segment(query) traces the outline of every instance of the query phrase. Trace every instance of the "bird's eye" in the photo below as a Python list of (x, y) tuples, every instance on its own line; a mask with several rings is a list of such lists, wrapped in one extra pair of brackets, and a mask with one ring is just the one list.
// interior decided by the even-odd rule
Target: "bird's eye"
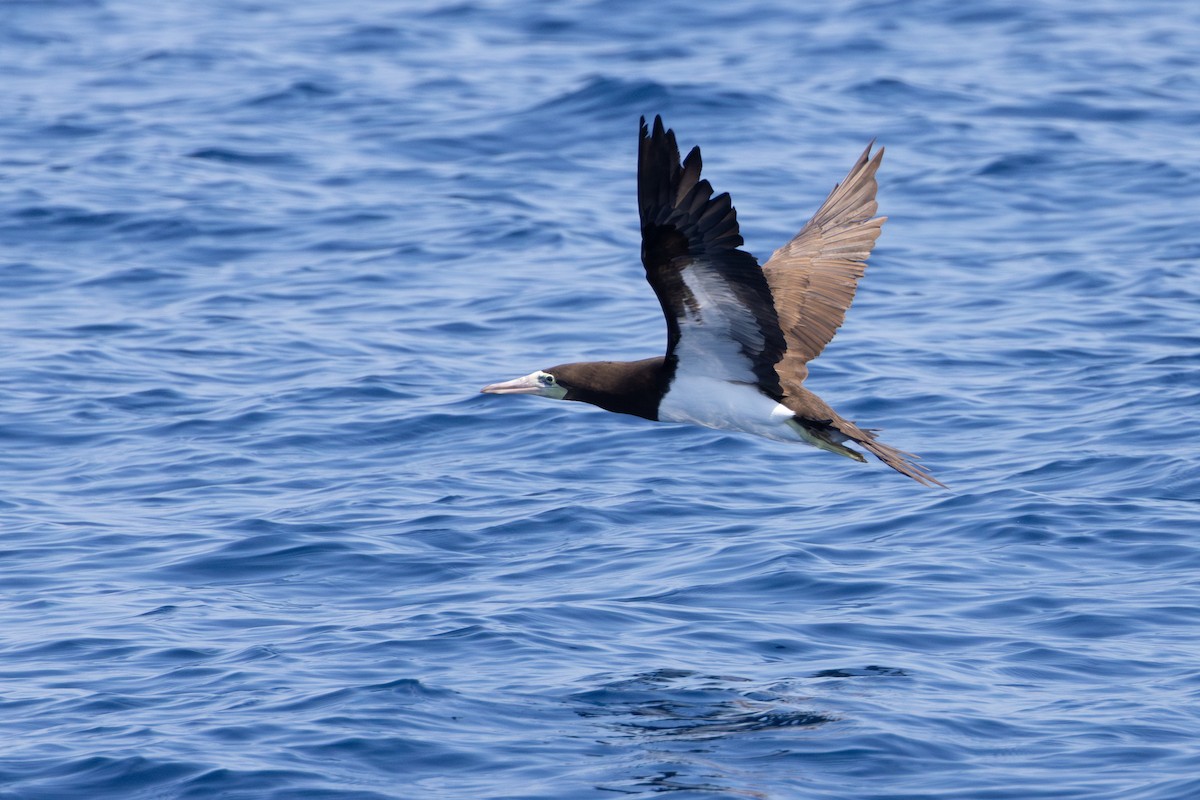
[(547, 374), (543, 374), (540, 378), (541, 383), (548, 386), (554, 384), (555, 380), (554, 376)]

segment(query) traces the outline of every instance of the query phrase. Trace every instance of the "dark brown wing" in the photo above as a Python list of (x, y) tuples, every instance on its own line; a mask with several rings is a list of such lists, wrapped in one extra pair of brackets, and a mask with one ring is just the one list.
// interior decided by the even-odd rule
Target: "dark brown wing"
[(638, 197), (642, 236), (642, 258), (648, 280), (662, 306), (668, 329), (667, 359), (676, 361), (677, 368), (728, 380), (753, 382), (778, 399), (780, 390), (775, 366), (786, 348), (769, 286), (755, 257), (739, 248), (743, 243), (735, 212), (728, 194), (714, 195), (709, 181), (700, 178), (702, 164), (699, 148), (693, 148), (681, 164), (674, 131), (665, 130), (661, 118), (656, 116), (652, 132), (642, 118), (639, 130)]
[(875, 217), (877, 184), (875, 176), (884, 152), (882, 147), (872, 156), (872, 141), (843, 181), (835, 187), (814, 215), (794, 238), (774, 253), (763, 269), (787, 343), (787, 352), (777, 368), (784, 384), (798, 387), (807, 375), (806, 363), (821, 353), (842, 323), (855, 294), (858, 279), (864, 274), (867, 259), (886, 217)]

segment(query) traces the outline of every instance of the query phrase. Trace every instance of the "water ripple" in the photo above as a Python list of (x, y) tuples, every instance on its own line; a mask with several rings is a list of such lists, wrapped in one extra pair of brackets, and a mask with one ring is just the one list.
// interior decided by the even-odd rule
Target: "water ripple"
[[(5, 4), (0, 70), (10, 101), (0, 122), (5, 366), (0, 495), (2, 612), (0, 798), (443, 798), (548, 800), (670, 793), (680, 797), (1181, 800), (1200, 795), (1195, 775), (1198, 505), (1195, 202), (1198, 13), (1160, 0), (1120, 9), (872, 0), (829, 8), (763, 0), (735, 8), (627, 1), (548, 7), (436, 2), (140, 4), (61, 0)], [(872, 136), (887, 146), (879, 200), (889, 220), (851, 313), (809, 380), (838, 409), (920, 454), (952, 492), (922, 491), (878, 465), (857, 465), (807, 449), (526, 398), (479, 396), (480, 385), (572, 359), (644, 357), (662, 352), (662, 316), (639, 266), (634, 173), (637, 117), (657, 113), (704, 150), (706, 177), (735, 198), (748, 249), (762, 258), (794, 232)]]

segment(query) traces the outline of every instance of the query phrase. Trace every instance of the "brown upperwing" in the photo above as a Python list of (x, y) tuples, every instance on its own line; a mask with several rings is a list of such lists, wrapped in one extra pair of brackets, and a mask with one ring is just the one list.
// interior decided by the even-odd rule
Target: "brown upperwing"
[(821, 353), (842, 323), (854, 296), (858, 279), (864, 274), (867, 259), (887, 217), (875, 217), (877, 184), (875, 176), (884, 152), (882, 147), (872, 156), (873, 141), (867, 147), (843, 181), (834, 188), (814, 215), (794, 238), (775, 252), (763, 268), (787, 344), (787, 351), (776, 367), (785, 394), (799, 394), (800, 385), (807, 375), (807, 363)]

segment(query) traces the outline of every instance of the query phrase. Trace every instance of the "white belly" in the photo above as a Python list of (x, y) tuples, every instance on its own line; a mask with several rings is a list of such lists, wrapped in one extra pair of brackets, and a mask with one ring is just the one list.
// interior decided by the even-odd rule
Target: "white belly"
[(712, 428), (741, 431), (784, 441), (796, 441), (800, 438), (786, 422), (793, 417), (793, 412), (760, 392), (755, 386), (701, 376), (693, 377), (677, 374), (667, 393), (661, 400), (658, 413), (661, 421), (692, 423)]

